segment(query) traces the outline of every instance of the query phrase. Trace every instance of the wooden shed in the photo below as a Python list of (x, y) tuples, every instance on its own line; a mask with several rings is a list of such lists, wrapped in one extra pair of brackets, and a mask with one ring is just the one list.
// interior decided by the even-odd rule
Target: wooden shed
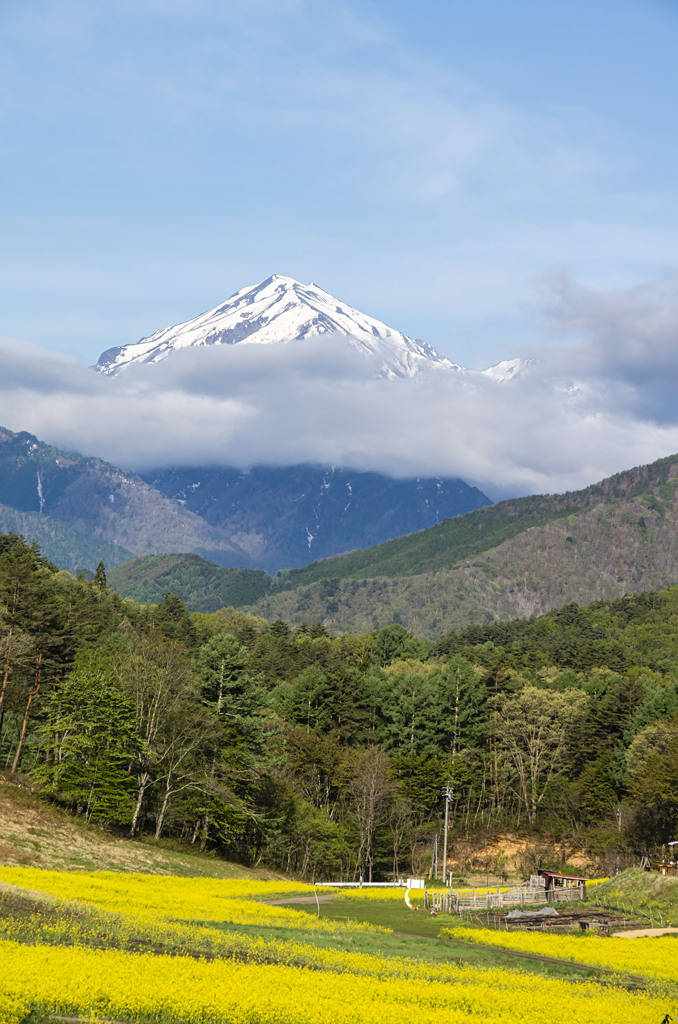
[(584, 890), (588, 876), (577, 876), (565, 875), (559, 872), (543, 869), (538, 869), (537, 875), (541, 880), (547, 894), (552, 890), (564, 888), (573, 888), (577, 887)]

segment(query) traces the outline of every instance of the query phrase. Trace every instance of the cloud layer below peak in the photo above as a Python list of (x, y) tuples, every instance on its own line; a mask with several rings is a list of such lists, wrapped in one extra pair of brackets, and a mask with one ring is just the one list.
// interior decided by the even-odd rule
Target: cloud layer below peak
[(74, 360), (16, 341), (0, 340), (0, 422), (9, 429), (29, 431), (59, 447), (101, 457), (130, 470), (167, 465), (320, 463), (381, 471), (396, 476), (448, 475), (478, 484), (493, 497), (575, 489), (617, 471), (678, 451), (678, 276), (626, 291), (591, 292), (561, 273), (545, 281), (540, 313), (546, 342), (536, 350), (520, 353), (535, 361), (516, 378), (499, 384), (480, 375), (438, 371), (407, 380), (381, 380), (366, 360), (338, 338), (262, 347), (243, 344), (181, 351), (159, 364), (131, 367), (117, 378), (104, 378)]

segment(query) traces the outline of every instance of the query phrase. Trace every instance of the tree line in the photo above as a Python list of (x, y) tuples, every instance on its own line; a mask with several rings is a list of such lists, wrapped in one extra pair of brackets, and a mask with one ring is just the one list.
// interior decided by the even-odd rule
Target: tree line
[(31, 776), (55, 802), (92, 822), (129, 833), (178, 838), (247, 863), (263, 862), (306, 877), (377, 877), (427, 869), (433, 835), (441, 830), (443, 788), (450, 790), (450, 847), (461, 837), (510, 830), (577, 842), (604, 866), (646, 853), (672, 837), (678, 823), (678, 588), (580, 608), (572, 605), (541, 618), (472, 626), (428, 644), (396, 624), (367, 634), (331, 636), (320, 622), (293, 628), (226, 608), (211, 614), (190, 613), (175, 594), (150, 607), (122, 598), (108, 588), (103, 564), (92, 581), (59, 570), (19, 536), (0, 536), (0, 767)]

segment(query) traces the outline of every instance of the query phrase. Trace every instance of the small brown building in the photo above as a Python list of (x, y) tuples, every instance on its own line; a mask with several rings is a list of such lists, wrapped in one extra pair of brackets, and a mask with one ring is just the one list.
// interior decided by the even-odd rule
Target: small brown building
[(543, 869), (539, 869), (537, 873), (539, 878), (543, 880), (544, 887), (547, 894), (552, 890), (563, 888), (579, 887), (584, 889), (588, 876), (575, 876), (565, 875), (559, 872)]

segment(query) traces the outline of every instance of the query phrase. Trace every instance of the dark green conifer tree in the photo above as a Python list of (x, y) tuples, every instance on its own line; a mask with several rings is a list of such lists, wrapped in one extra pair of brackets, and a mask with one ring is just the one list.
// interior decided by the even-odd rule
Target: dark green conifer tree
[(133, 778), (128, 771), (129, 765), (137, 756), (141, 742), (136, 732), (134, 703), (117, 687), (110, 659), (103, 654), (86, 652), (78, 659), (72, 673), (47, 699), (45, 720), (39, 730), (39, 748), (44, 757), (33, 774), (59, 800), (94, 822), (124, 824), (131, 822), (133, 807)]
[(196, 646), (197, 632), (189, 613), (184, 603), (176, 593), (168, 592), (156, 607), (153, 617), (156, 625), (165, 638), (177, 641), (190, 649)]
[(95, 586), (102, 590), (107, 589), (107, 578), (105, 566), (103, 560), (100, 560), (97, 566), (93, 582)]

